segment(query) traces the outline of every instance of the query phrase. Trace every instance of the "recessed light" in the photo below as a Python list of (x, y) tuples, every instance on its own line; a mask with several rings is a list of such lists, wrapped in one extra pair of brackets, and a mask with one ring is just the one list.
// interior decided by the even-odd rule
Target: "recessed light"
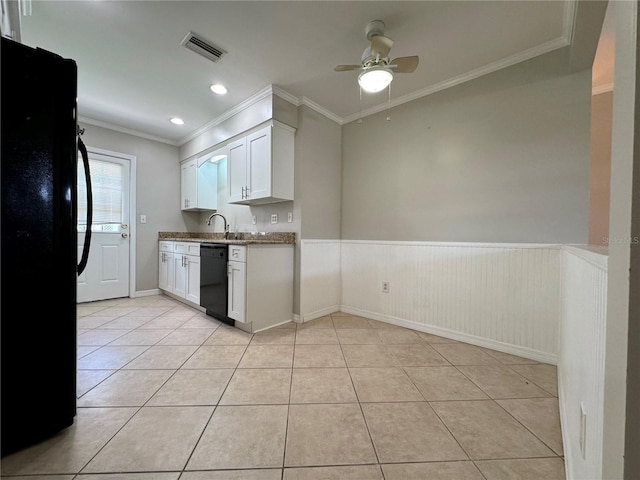
[(172, 123), (176, 125), (183, 125), (184, 123), (184, 122), (181, 118), (175, 117), (170, 119), (171, 123)]
[(210, 86), (211, 91), (219, 95), (222, 95), (227, 93), (227, 89), (224, 85), (218, 84), (214, 84)]

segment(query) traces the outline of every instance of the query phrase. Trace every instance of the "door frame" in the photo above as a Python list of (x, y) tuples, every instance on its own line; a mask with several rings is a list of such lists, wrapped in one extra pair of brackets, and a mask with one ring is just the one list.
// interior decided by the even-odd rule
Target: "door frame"
[(98, 148), (86, 145), (88, 155), (92, 153), (129, 161), (129, 232), (130, 236), (129, 247), (129, 298), (135, 298), (136, 294), (136, 247), (137, 243), (136, 192), (136, 183), (137, 157), (133, 155)]

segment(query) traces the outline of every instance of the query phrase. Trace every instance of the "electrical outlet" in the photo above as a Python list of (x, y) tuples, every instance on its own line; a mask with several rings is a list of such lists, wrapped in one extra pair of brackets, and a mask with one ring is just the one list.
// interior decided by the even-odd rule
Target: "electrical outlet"
[(252, 218), (252, 224), (255, 225), (256, 225), (257, 221), (257, 219), (256, 215), (253, 215)]
[(390, 283), (388, 282), (382, 282), (382, 293), (389, 293), (390, 289)]
[(293, 215), (292, 212), (288, 212), (288, 214), (287, 219), (288, 223), (292, 223), (293, 219)]
[(278, 215), (276, 214), (272, 214), (271, 217), (271, 223), (273, 224), (277, 224), (278, 222)]
[(147, 219), (146, 215), (140, 215), (140, 222), (141, 224), (145, 224), (147, 223)]

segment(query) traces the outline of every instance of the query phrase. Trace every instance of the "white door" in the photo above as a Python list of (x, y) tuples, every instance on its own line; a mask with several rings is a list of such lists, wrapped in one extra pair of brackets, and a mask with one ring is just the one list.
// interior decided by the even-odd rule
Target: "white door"
[[(87, 265), (83, 273), (78, 277), (77, 288), (77, 303), (125, 297), (130, 294), (130, 192), (131, 159), (103, 154), (88, 148), (93, 200), (93, 214), (90, 249)], [(86, 184), (82, 162), (79, 162), (78, 173), (78, 262), (81, 258), (87, 224)]]

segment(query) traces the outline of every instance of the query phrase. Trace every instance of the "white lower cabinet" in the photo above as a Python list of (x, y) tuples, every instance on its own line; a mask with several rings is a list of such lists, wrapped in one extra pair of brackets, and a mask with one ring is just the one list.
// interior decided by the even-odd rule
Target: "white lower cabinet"
[(229, 250), (228, 275), (228, 316), (235, 320), (235, 326), (250, 333), (254, 333), (292, 320), (293, 304), (293, 268), (294, 252), (293, 245), (285, 244), (251, 244), (247, 246), (230, 245)]
[(185, 258), (186, 268), (187, 272), (185, 278), (186, 278), (185, 293), (185, 299), (197, 304), (200, 305), (200, 256), (188, 255)]
[(246, 323), (246, 263), (237, 261), (228, 261), (228, 316), (238, 322)]
[[(228, 273), (228, 317), (235, 320), (235, 326), (247, 332), (253, 333), (293, 320), (293, 300), (294, 246), (290, 244), (251, 244), (249, 245), (229, 245), (227, 273)], [(195, 242), (171, 241), (159, 241), (159, 288), (172, 296), (194, 306), (200, 306), (200, 244)]]
[(191, 242), (182, 242), (160, 241), (159, 244), (160, 255), (159, 260), (159, 288), (165, 291), (195, 304), (199, 305), (200, 301), (200, 264), (199, 243)]
[(165, 241), (159, 241), (159, 288), (166, 291), (171, 291), (174, 281), (174, 273), (173, 250), (173, 242)]

